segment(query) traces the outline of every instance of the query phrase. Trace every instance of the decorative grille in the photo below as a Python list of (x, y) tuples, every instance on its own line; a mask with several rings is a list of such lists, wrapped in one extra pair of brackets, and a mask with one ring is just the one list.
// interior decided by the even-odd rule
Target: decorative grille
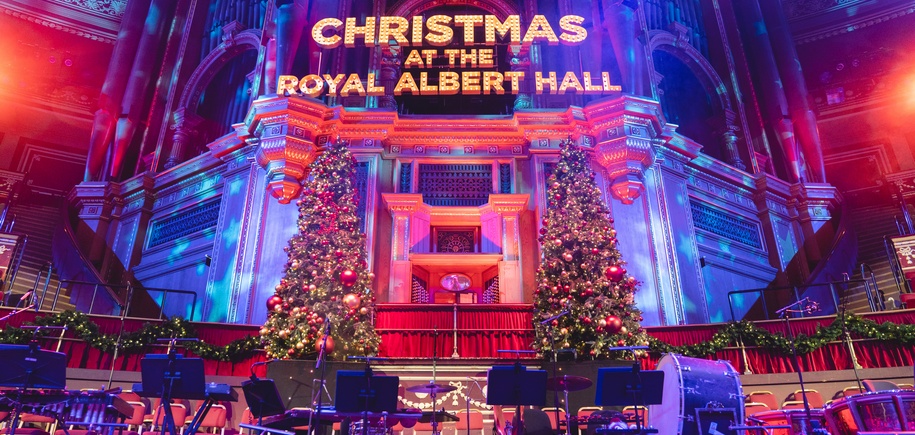
[(511, 165), (508, 163), (501, 163), (499, 166), (499, 171), (500, 193), (505, 194), (511, 193), (511, 189), (512, 185), (511, 180)]
[(694, 227), (742, 244), (758, 249), (762, 248), (759, 225), (737, 215), (697, 201), (690, 201), (691, 213)]
[(496, 276), (486, 281), (484, 290), (482, 294), (482, 303), (500, 303), (499, 280), (498, 276)]
[(492, 190), (492, 166), (485, 164), (419, 164), (419, 191), (423, 196), (424, 202), (433, 206), (479, 206), (488, 202), (488, 197)]
[(401, 165), (400, 182), (400, 193), (410, 193), (412, 185), (412, 163), (404, 163)]
[(151, 223), (148, 247), (154, 247), (200, 231), (214, 227), (217, 223), (220, 206), (220, 201), (213, 201), (185, 210), (173, 216), (157, 220)]
[(427, 289), (427, 283), (423, 280), (414, 275), (412, 276), (412, 280), (411, 303), (429, 303), (429, 293)]
[(475, 252), (475, 232), (472, 228), (467, 230), (440, 230), (436, 231), (436, 242), (437, 252), (446, 253), (468, 253)]
[(365, 230), (366, 222), (366, 204), (369, 167), (369, 162), (357, 162), (355, 166), (355, 185), (354, 187), (357, 193), (357, 215), (360, 219), (360, 228), (364, 234)]

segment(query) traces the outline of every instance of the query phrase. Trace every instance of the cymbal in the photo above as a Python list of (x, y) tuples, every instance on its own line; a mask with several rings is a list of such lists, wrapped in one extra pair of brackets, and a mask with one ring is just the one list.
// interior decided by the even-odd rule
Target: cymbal
[(407, 386), (406, 390), (411, 392), (418, 393), (436, 394), (449, 392), (453, 391), (457, 389), (456, 387), (452, 386), (433, 384), (424, 384), (408, 387)]
[(593, 383), (590, 379), (578, 376), (574, 376), (564, 375), (564, 376), (549, 378), (546, 384), (548, 390), (559, 391), (577, 391), (589, 388)]

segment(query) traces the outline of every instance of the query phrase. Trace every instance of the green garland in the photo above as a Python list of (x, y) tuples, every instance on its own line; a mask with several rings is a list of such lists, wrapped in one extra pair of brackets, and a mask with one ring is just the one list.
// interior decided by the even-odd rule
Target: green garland
[[(843, 325), (853, 337), (876, 340), (901, 345), (910, 345), (915, 343), (915, 324), (897, 324), (890, 322), (879, 323), (850, 314), (843, 317), (837, 317), (829, 326), (819, 326), (813, 335), (798, 334), (794, 342), (799, 354), (811, 353), (831, 342), (839, 340), (843, 333)], [(761, 348), (788, 356), (791, 352), (790, 343), (784, 335), (774, 334), (745, 321), (729, 323), (713, 335), (709, 341), (683, 346), (673, 346), (652, 337), (650, 341), (650, 351), (665, 353), (676, 353), (693, 357), (706, 357), (720, 351), (729, 345), (742, 341), (744, 346)]]
[[(29, 324), (40, 326), (66, 326), (91, 347), (107, 353), (113, 352), (117, 348), (118, 334), (100, 334), (98, 325), (92, 322), (86, 314), (73, 311), (64, 311), (37, 318)], [(196, 338), (196, 332), (188, 321), (175, 317), (159, 324), (145, 323), (140, 330), (123, 334), (120, 349), (121, 354), (138, 354), (161, 338)], [(229, 362), (238, 362), (248, 358), (257, 350), (262, 348), (260, 337), (251, 336), (235, 340), (224, 346), (213, 345), (202, 341), (186, 343), (185, 348), (204, 359)], [(14, 327), (8, 327), (0, 331), (0, 343), (19, 344), (28, 343), (33, 334), (30, 330)], [(39, 335), (43, 337), (49, 334), (40, 330)]]
[[(747, 321), (727, 323), (707, 341), (683, 346), (674, 346), (653, 337), (649, 337), (650, 351), (662, 353), (675, 353), (693, 357), (706, 357), (742, 341), (744, 346), (757, 347), (785, 355), (791, 354), (790, 343), (784, 335), (771, 333)], [(802, 354), (813, 352), (831, 342), (838, 341), (843, 333), (843, 324), (853, 337), (903, 345), (915, 345), (915, 324), (879, 323), (850, 314), (835, 319), (830, 325), (818, 328), (813, 335), (798, 334), (795, 341), (798, 352)], [(91, 347), (107, 353), (113, 352), (117, 345), (117, 334), (100, 334), (98, 325), (92, 322), (86, 314), (72, 311), (64, 311), (37, 318), (29, 324), (40, 326), (66, 326)], [(161, 338), (196, 338), (196, 331), (188, 321), (175, 317), (161, 323), (145, 323), (140, 330), (123, 334), (120, 349), (121, 354), (138, 354)], [(213, 345), (202, 341), (187, 343), (186, 348), (204, 359), (229, 362), (238, 362), (248, 358), (263, 347), (259, 336), (254, 335), (235, 340), (224, 346)], [(33, 334), (31, 330), (14, 327), (8, 327), (0, 330), (0, 343), (23, 344), (28, 343)], [(43, 337), (49, 335), (45, 330), (38, 333)]]

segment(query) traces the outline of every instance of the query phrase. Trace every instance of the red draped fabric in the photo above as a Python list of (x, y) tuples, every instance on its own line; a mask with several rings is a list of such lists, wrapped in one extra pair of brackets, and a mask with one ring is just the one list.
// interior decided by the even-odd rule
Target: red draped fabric
[[(380, 355), (393, 358), (431, 358), (434, 342), (438, 357), (451, 357), (455, 351), (455, 331), (457, 338), (457, 354), (463, 358), (514, 358), (515, 354), (496, 352), (500, 350), (528, 350), (534, 340), (531, 305), (523, 304), (381, 304), (376, 307), (376, 328), (382, 339)], [(789, 355), (753, 347), (738, 347), (737, 343), (730, 343), (728, 347), (708, 358), (728, 360), (740, 374), (748, 370), (758, 374), (794, 372)], [(915, 365), (915, 346), (896, 345), (872, 340), (855, 339), (853, 343), (858, 362), (865, 368), (895, 367)], [(44, 349), (65, 351), (70, 368), (111, 369), (113, 356), (96, 350), (77, 338), (73, 331), (68, 331), (63, 340), (47, 338), (41, 344)], [(851, 355), (845, 342), (830, 343), (801, 357), (802, 368), (806, 371), (851, 369), (852, 365)], [(664, 342), (678, 346), (707, 342), (722, 328), (721, 324), (645, 328), (650, 335)], [(259, 325), (192, 323), (198, 337), (209, 344), (224, 345), (236, 339), (258, 334)], [(258, 351), (248, 358), (235, 363), (205, 360), (207, 375), (248, 376), (251, 363), (265, 360), (264, 352)], [(139, 371), (142, 354), (165, 352), (164, 346), (152, 345), (138, 354), (120, 355), (114, 362), (114, 370)], [(901, 310), (890, 312), (869, 314), (862, 316), (880, 323), (915, 324), (915, 310)], [(814, 335), (818, 326), (826, 326), (833, 322), (833, 316), (791, 320), (793, 334)], [(121, 329), (121, 319), (113, 317), (92, 316), (101, 333), (114, 334)], [(755, 323), (758, 327), (775, 334), (785, 335), (785, 322), (776, 320)], [(12, 316), (2, 326), (19, 326), (36, 318), (36, 313), (29, 311)], [(139, 330), (148, 320), (126, 319), (123, 328), (126, 333)], [(646, 369), (655, 368), (658, 355), (642, 361)], [(0, 309), (4, 315), (10, 311)]]
[[(382, 340), (380, 354), (385, 357), (396, 358), (406, 358), (415, 357), (428, 358), (432, 356), (433, 343), (437, 342), (437, 356), (451, 357), (456, 350), (460, 357), (497, 358), (514, 358), (516, 354), (499, 354), (497, 350), (530, 350), (533, 339), (531, 306), (526, 304), (462, 305), (431, 304), (427, 305), (403, 304), (383, 304), (376, 307), (376, 328)], [(454, 339), (457, 335), (457, 349)]]

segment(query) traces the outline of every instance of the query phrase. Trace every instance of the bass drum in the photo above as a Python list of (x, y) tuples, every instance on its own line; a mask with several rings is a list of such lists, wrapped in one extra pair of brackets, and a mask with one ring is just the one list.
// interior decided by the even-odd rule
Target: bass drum
[[(744, 410), (744, 398), (739, 375), (728, 361), (713, 361), (686, 357), (674, 354), (667, 354), (662, 357), (656, 369), (664, 372), (664, 385), (661, 405), (650, 405), (649, 410), (649, 421), (661, 434), (680, 435), (703, 435), (711, 433), (735, 434), (738, 432), (727, 429), (731, 425), (743, 425), (745, 419)], [(701, 414), (703, 428), (698, 427)], [(734, 418), (729, 418), (732, 410)]]

